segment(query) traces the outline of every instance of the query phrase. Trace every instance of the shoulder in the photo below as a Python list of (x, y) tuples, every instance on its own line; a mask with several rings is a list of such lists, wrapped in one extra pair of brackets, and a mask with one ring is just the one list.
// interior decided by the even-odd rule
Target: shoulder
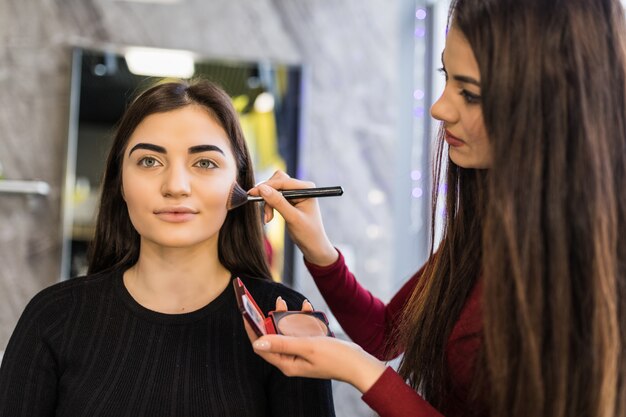
[(54, 284), (42, 290), (34, 296), (31, 302), (35, 304), (52, 300), (56, 300), (71, 297), (73, 293), (84, 291), (98, 291), (103, 289), (108, 286), (112, 286), (114, 276), (117, 275), (113, 272), (104, 272), (102, 273), (76, 277)]
[(302, 302), (306, 299), (303, 295), (296, 291), (281, 283), (264, 279), (247, 277), (241, 276), (242, 281), (257, 303), (265, 312), (274, 310), (276, 298), (280, 296), (286, 301), (289, 309), (300, 309)]
[(64, 312), (68, 312), (72, 307), (77, 296), (82, 292), (101, 292), (107, 286), (112, 286), (113, 273), (100, 273), (97, 274), (73, 278), (52, 285), (38, 292), (28, 303), (22, 315), (25, 318), (30, 318), (45, 323), (53, 319), (58, 319), (64, 316)]

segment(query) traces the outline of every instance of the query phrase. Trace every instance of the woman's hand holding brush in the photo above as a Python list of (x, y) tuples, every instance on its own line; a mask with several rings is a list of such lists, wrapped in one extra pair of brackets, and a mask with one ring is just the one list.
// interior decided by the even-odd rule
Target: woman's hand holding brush
[(307, 261), (320, 266), (330, 265), (336, 261), (339, 255), (327, 236), (323, 224), (318, 204), (315, 198), (288, 200), (277, 190), (286, 190), (310, 188), (316, 187), (313, 183), (292, 178), (282, 171), (276, 171), (270, 179), (249, 190), (249, 194), (253, 196), (261, 196), (265, 202), (264, 220), (267, 224), (273, 217), (273, 209), (277, 210), (285, 220), (288, 232), (295, 244), (299, 247)]

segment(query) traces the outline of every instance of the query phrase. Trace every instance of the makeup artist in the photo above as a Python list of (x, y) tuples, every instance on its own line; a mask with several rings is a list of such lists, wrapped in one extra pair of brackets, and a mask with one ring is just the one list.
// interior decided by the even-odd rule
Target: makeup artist
[[(431, 248), (431, 258), (386, 305), (360, 286), (326, 236), (315, 199), (303, 200), (291, 206), (275, 189), (309, 188), (312, 184), (294, 179), (280, 172), (250, 192), (262, 195), (267, 203), (266, 220), (272, 219), (272, 206), (285, 218), (289, 232), (304, 254), (305, 263), (325, 299), (353, 343), (327, 338), (262, 337), (253, 343), (257, 353), (289, 375), (339, 379), (363, 391), (363, 399), (381, 416), (460, 416), (555, 417), (578, 416), (609, 417), (626, 415), (626, 148), (625, 17), (619, 0), (453, 0), (442, 63), (446, 87), (430, 113), (441, 122), (433, 202), (442, 183), (447, 184), (445, 226), (441, 245)], [(382, 362), (404, 353), (398, 374)], [(445, 177), (437, 175), (442, 164), (446, 166)]]
[(24, 311), (9, 342), (0, 370), (0, 417), (87, 416), (117, 416), (186, 417), (197, 416), (304, 417), (335, 416), (330, 381), (305, 378), (290, 379), (256, 355), (248, 343), (232, 284), (234, 275), (240, 277), (266, 315), (280, 295), (279, 308), (300, 308), (305, 297), (278, 283), (272, 282), (265, 258), (259, 212), (251, 204), (227, 210), (234, 181), (247, 189), (254, 185), (252, 162), (231, 99), (222, 89), (207, 81), (190, 82), (159, 83), (136, 98), (121, 120), (107, 162), (88, 276), (75, 278), (47, 288), (34, 297)]

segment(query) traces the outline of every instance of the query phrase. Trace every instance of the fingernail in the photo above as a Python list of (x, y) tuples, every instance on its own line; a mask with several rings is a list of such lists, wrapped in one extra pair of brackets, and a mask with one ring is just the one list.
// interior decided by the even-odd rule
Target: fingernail
[(283, 300), (281, 296), (278, 296), (277, 299), (277, 301), (282, 301)]
[(270, 187), (266, 185), (262, 184), (258, 186), (259, 192), (263, 197), (263, 195), (267, 195), (272, 192), (271, 191)]
[(253, 343), (253, 347), (255, 350), (266, 351), (270, 349), (270, 342), (265, 340), (257, 340)]

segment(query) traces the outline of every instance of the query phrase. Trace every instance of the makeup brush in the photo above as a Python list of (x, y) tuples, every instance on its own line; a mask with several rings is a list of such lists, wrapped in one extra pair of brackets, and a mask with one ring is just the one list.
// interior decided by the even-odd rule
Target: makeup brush
[[(322, 197), (340, 196), (343, 194), (343, 190), (341, 186), (334, 186), (330, 187), (325, 187), (302, 189), (283, 190), (279, 192), (287, 199), (317, 198)], [(227, 209), (230, 210), (240, 206), (249, 202), (263, 201), (263, 198), (259, 196), (250, 196), (236, 181), (232, 187), (227, 204)]]

